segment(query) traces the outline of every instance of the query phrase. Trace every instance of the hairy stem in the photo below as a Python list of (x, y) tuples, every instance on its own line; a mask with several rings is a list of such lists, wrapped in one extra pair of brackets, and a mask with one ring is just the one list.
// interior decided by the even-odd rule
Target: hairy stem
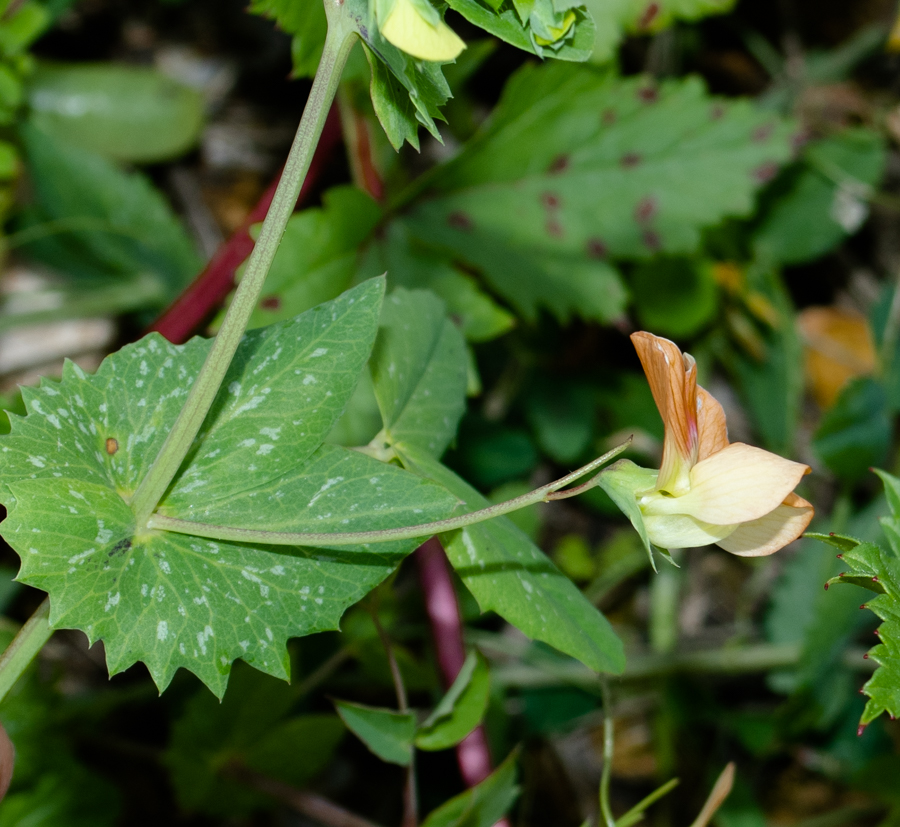
[(47, 597), (40, 605), (33, 615), (24, 625), (0, 658), (0, 702), (4, 698), (52, 634), (53, 630), (49, 626), (50, 603)]
[(176, 475), (214, 400), (245, 330), (294, 207), (339, 84), (341, 74), (357, 34), (334, 0), (326, 0), (328, 30), (322, 58), (280, 182), (252, 253), (248, 261), (246, 271), (205, 362), (192, 386), (186, 402), (150, 470), (137, 489), (131, 502), (138, 527), (144, 526)]
[[(291, 546), (342, 546), (426, 537), (468, 526), (506, 514), (536, 503), (565, 498), (571, 494), (560, 489), (595, 470), (627, 448), (630, 440), (585, 466), (554, 482), (514, 499), (473, 512), (444, 520), (400, 528), (361, 532), (311, 533), (277, 532), (229, 527), (178, 519), (156, 514), (146, 521), (147, 528), (225, 541)], [(597, 484), (596, 478), (577, 488), (578, 494)]]

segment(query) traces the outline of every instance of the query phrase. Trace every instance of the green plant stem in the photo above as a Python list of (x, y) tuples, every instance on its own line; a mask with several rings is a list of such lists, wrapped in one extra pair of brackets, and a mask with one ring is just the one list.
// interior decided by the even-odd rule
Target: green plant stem
[(49, 622), (50, 603), (47, 597), (21, 629), (0, 658), (0, 702), (4, 698), (52, 634)]
[(336, 0), (325, 0), (328, 23), (328, 31), (320, 64), (281, 179), (257, 241), (247, 263), (246, 270), (204, 364), (192, 386), (185, 404), (152, 466), (136, 490), (131, 503), (139, 528), (145, 525), (178, 472), (216, 396), (245, 330), (294, 207), (337, 90), (342, 72), (356, 37), (356, 31)]
[(536, 503), (566, 498), (596, 485), (599, 476), (569, 491), (559, 491), (565, 486), (592, 472), (626, 449), (631, 442), (628, 440), (587, 465), (556, 481), (517, 498), (477, 511), (444, 520), (400, 528), (361, 532), (309, 533), (276, 532), (229, 527), (202, 523), (155, 514), (146, 521), (147, 528), (225, 541), (290, 546), (342, 546), (427, 537), (472, 525), (512, 512)]
[(599, 801), (601, 816), (601, 827), (616, 827), (616, 822), (613, 816), (609, 799), (609, 794), (614, 753), (614, 723), (611, 706), (611, 694), (608, 681), (605, 677), (600, 676), (604, 722), (604, 738), (603, 763), (599, 794)]

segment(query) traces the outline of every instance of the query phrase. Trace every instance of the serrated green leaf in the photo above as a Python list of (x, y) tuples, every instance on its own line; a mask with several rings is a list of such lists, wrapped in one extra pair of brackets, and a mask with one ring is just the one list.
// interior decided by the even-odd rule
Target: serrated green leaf
[(53, 267), (65, 275), (89, 280), (134, 279), (150, 274), (158, 279), (171, 296), (177, 293), (199, 270), (201, 261), (190, 240), (169, 206), (142, 174), (124, 172), (102, 157), (54, 139), (33, 125), (26, 124), (22, 129), (28, 164), (36, 197), (36, 212), (32, 212), (28, 223), (33, 226), (49, 221), (63, 221), (83, 228), (49, 235), (24, 245), (28, 253)]
[[(503, 516), (444, 536), (442, 540), (447, 556), (468, 589), (475, 597), (482, 611), (494, 611), (529, 637), (546, 642), (557, 649), (576, 658), (595, 671), (621, 673), (624, 667), (624, 653), (622, 644), (607, 620), (526, 536)], [(397, 453), (406, 468), (438, 482), (462, 500), (467, 508), (473, 510), (485, 507), (490, 504), (465, 482), (422, 450), (404, 445)]]
[(481, 722), (488, 705), (490, 689), (489, 669), (483, 657), (472, 652), (468, 657), (453, 684), (431, 715), (418, 729), (414, 744), (421, 749), (431, 751), (447, 749), (457, 744), (470, 734)]
[(348, 728), (361, 739), (372, 752), (383, 760), (406, 767), (412, 759), (413, 742), (416, 732), (416, 721), (414, 713), (404, 713), (336, 700), (334, 703), (338, 713)]
[[(386, 577), (415, 541), (321, 552), (305, 549), (274, 550), (154, 531), (137, 533), (128, 499), (155, 457), (211, 344), (198, 339), (178, 348), (153, 335), (107, 359), (93, 378), (67, 364), (62, 384), (48, 383), (24, 393), (28, 417), (13, 417), (11, 434), (0, 441), (0, 476), (9, 491), (3, 534), (22, 557), (21, 580), (51, 593), (51, 625), (82, 629), (91, 640), (104, 639), (108, 666), (113, 674), (142, 659), (162, 690), (181, 665), (196, 674), (219, 696), (224, 692), (232, 660), (239, 658), (276, 677), (287, 677), (286, 638), (336, 628), (343, 611)], [(413, 524), (448, 516), (457, 502), (440, 488), (361, 454), (321, 443), (349, 397), (376, 331), (383, 284), (376, 279), (297, 319), (246, 336), (186, 467), (161, 508), (172, 517), (217, 519), (224, 525), (350, 530)]]
[(465, 407), (467, 369), (464, 343), (461, 333), (447, 317), (443, 304), (435, 295), (427, 291), (409, 291), (399, 288), (390, 294), (384, 304), (379, 335), (370, 365), (376, 397), (382, 416), (386, 441), (392, 445), (413, 445), (425, 450), (433, 456), (440, 457), (454, 436)]
[(877, 631), (880, 643), (869, 651), (868, 656), (878, 664), (878, 668), (861, 690), (869, 697), (860, 721), (864, 727), (884, 712), (888, 712), (892, 717), (900, 717), (900, 559), (884, 551), (877, 544), (865, 542), (843, 552), (842, 560), (851, 570), (843, 577), (835, 578), (833, 582), (851, 582), (882, 591), (864, 605), (884, 621)]
[(658, 253), (691, 253), (700, 242), (700, 230), (730, 215), (747, 215), (753, 207), (754, 192), (789, 158), (792, 125), (755, 109), (748, 101), (726, 101), (709, 96), (698, 78), (656, 84), (643, 76), (623, 79), (584, 67), (554, 63), (524, 67), (510, 80), (488, 126), (429, 180), (431, 196), (422, 200), (400, 221), (413, 238), (481, 271), (488, 283), (527, 319), (533, 319), (542, 305), (563, 319), (574, 313), (607, 321), (622, 312), (626, 294), (610, 258), (646, 259)]
[(513, 46), (541, 57), (550, 57), (565, 61), (583, 62), (590, 57), (594, 49), (595, 31), (594, 20), (585, 9), (585, 3), (580, 0), (565, 4), (564, 11), (556, 11), (557, 4), (547, 2), (531, 3), (532, 10), (525, 20), (506, 2), (487, 7), (476, 0), (447, 0), (449, 6), (472, 23)]
[(439, 109), (452, 95), (442, 73), (440, 64), (416, 59), (397, 48), (382, 36), (377, 26), (373, 25), (366, 0), (346, 0), (346, 14), (353, 20), (364, 44), (372, 73), (371, 94), (376, 113), (395, 149), (399, 150), (405, 140), (418, 149), (417, 129), (420, 123), (439, 141), (440, 135), (435, 120), (443, 120)]
[(819, 540), (838, 549), (842, 552), (850, 551), (857, 547), (862, 541), (854, 538), (834, 533), (825, 534), (812, 532), (807, 532), (804, 536), (813, 539)]
[(34, 124), (55, 139), (102, 155), (113, 160), (140, 163), (158, 162), (180, 156), (197, 142), (204, 123), (204, 104), (201, 94), (152, 69), (109, 64), (42, 64), (28, 82), (28, 99)]
[(440, 807), (430, 813), (423, 823), (421, 827), (491, 827), (505, 815), (519, 794), (519, 788), (516, 783), (516, 764), (518, 754), (515, 750), (492, 774), (478, 785), (451, 799)]

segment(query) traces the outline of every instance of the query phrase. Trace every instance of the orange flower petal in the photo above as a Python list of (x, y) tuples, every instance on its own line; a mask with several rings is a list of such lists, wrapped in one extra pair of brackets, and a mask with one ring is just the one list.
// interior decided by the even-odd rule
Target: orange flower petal
[(729, 444), (725, 415), (721, 404), (707, 391), (698, 385), (697, 390), (698, 418), (698, 462), (726, 448)]
[(800, 536), (808, 526), (814, 514), (813, 505), (792, 492), (784, 502), (768, 514), (756, 520), (741, 525), (726, 538), (716, 542), (719, 546), (733, 554), (746, 557), (764, 556), (774, 553)]
[(808, 466), (785, 459), (767, 451), (740, 443), (734, 443), (700, 462), (690, 471), (690, 491), (681, 496), (648, 498), (640, 504), (647, 514), (685, 514), (703, 522), (719, 525), (746, 523), (764, 516), (777, 508), (792, 492), (804, 474), (809, 472)]
[(682, 354), (677, 345), (666, 339), (642, 331), (630, 335), (645, 372), (656, 404), (664, 423), (665, 433), (663, 456), (657, 484), (660, 489), (676, 494), (685, 492), (689, 485), (688, 471), (696, 460), (697, 448), (697, 401), (696, 368), (693, 358)]

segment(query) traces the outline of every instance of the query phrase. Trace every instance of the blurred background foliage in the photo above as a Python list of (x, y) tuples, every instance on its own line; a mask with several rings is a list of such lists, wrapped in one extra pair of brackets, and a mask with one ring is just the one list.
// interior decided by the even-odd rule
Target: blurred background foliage
[[(672, 338), (697, 358), (700, 380), (726, 407), (732, 440), (753, 442), (813, 466), (801, 493), (817, 505), (816, 529), (879, 542), (888, 505), (872, 466), (897, 473), (900, 390), (900, 38), (894, 0), (666, 0), (589, 0), (597, 33), (590, 63), (540, 62), (468, 25), (465, 1), (453, 0), (446, 18), (470, 46), (444, 73), (452, 91), (439, 141), (419, 130), (420, 153), (408, 145), (395, 152), (369, 101), (369, 68), (360, 49), (351, 58), (336, 110), (341, 138), (320, 163), (315, 187), (291, 221), (252, 324), (288, 318), (386, 270), (390, 286), (433, 291), (467, 339), (469, 407), (445, 461), (489, 499), (500, 501), (546, 482), (633, 434), (632, 459), (656, 467), (663, 429), (627, 335), (639, 328)], [(304, 101), (322, 37), (317, 4), (256, 0), (249, 15), (240, 0), (11, 0), (0, 4), (0, 217), (4, 226), (0, 316), (0, 389), (6, 410), (22, 412), (16, 386), (59, 371), (64, 356), (92, 369), (107, 352), (135, 337), (189, 284), (229, 236), (240, 230), (279, 169)], [(760, 561), (697, 548), (653, 575), (638, 538), (597, 488), (585, 496), (516, 513), (514, 519), (609, 618), (628, 648), (627, 672), (610, 687), (616, 739), (611, 801), (620, 814), (674, 775), (682, 784), (647, 812), (656, 826), (691, 824), (725, 762), (736, 762), (736, 786), (713, 821), (721, 827), (900, 825), (900, 727), (883, 715), (857, 734), (877, 618), (859, 608), (871, 595), (856, 586), (822, 589), (843, 567), (830, 548), (808, 539)], [(399, 823), (403, 771), (369, 753), (328, 698), (381, 706), (392, 704), (391, 674), (371, 614), (357, 607), (345, 617), (343, 632), (294, 641), (292, 687), (239, 667), (222, 705), (184, 674), (160, 700), (141, 667), (107, 681), (100, 646), (88, 651), (79, 633), (59, 632), (0, 711), (19, 755), (12, 790), (0, 807), (0, 825), (307, 824), (289, 793), (305, 787), (381, 824)], [(480, 612), (459, 582), (469, 644), (486, 658), (491, 686), (482, 712), (496, 761), (521, 748), (482, 796), (435, 811), (428, 825), (489, 824), (511, 803), (514, 825), (577, 825), (594, 816), (603, 754), (601, 683), (586, 669)], [(414, 707), (432, 707), (442, 692), (416, 573), (406, 564), (371, 606), (389, 636)], [(419, 752), (421, 812), (431, 812), (464, 789), (451, 751)], [(349, 445), (367, 444), (381, 427), (371, 385), (363, 382), (331, 439)], [(39, 596), (14, 585), (15, 555), (7, 548), (0, 577), (4, 641), (35, 606)]]

